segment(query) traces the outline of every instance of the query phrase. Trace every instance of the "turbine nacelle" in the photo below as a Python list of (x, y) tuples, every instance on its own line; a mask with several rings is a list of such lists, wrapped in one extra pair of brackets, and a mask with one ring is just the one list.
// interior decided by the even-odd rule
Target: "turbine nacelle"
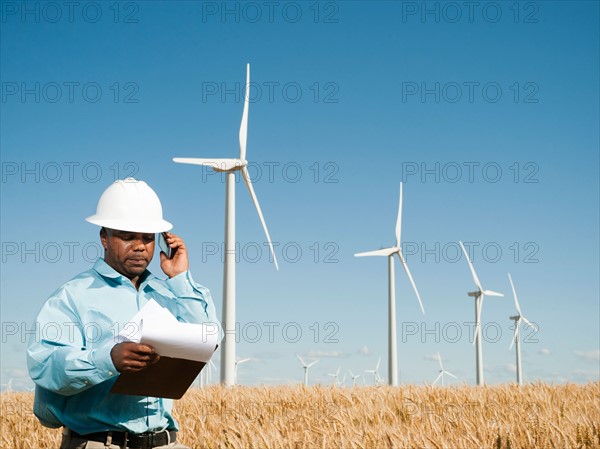
[(504, 297), (502, 293), (484, 289), (476, 273), (472, 263), (462, 241), (458, 241), (467, 261), (474, 281), (478, 289), (478, 291), (468, 293), (468, 296), (476, 298), (476, 307), (477, 311), (476, 322), (476, 334), (473, 340), (473, 344), (481, 338), (481, 312), (484, 296), (489, 296)]
[(537, 331), (538, 327), (533, 323), (523, 316), (521, 310), (520, 306), (512, 278), (509, 272), (508, 276), (511, 286), (513, 293), (515, 303), (515, 307), (519, 313), (518, 315), (509, 317), (511, 319), (515, 321), (515, 330), (513, 338), (509, 347), (510, 350), (512, 347), (519, 337), (519, 328), (521, 319), (525, 322), (526, 326), (533, 328)]
[(425, 314), (421, 298), (411, 273), (401, 250), (401, 239), (402, 207), (402, 182), (400, 182), (400, 188), (399, 203), (397, 219), (395, 230), (396, 245), (391, 247), (367, 252), (356, 253), (354, 257), (379, 256), (392, 256), (397, 254), (407, 275), (417, 297), (422, 313)]
[(229, 173), (237, 171), (241, 171), (244, 180), (257, 212), (266, 237), (276, 270), (278, 270), (278, 264), (273, 245), (257, 198), (252, 183), (247, 167), (248, 162), (246, 157), (249, 100), (250, 78), (250, 65), (247, 63), (246, 90), (243, 111), (239, 133), (239, 139), (240, 149), (239, 158), (180, 158), (182, 157), (173, 158), (173, 161), (178, 163), (207, 166), (218, 172), (224, 172)]

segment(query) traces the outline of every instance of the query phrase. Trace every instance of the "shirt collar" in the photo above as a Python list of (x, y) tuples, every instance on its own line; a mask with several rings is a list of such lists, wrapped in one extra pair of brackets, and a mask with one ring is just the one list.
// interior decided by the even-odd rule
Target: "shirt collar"
[[(103, 258), (99, 258), (95, 263), (93, 268), (97, 273), (106, 278), (124, 281), (130, 282), (130, 280), (126, 277), (107, 264)], [(155, 277), (150, 271), (146, 269), (142, 276), (142, 285), (150, 281)]]

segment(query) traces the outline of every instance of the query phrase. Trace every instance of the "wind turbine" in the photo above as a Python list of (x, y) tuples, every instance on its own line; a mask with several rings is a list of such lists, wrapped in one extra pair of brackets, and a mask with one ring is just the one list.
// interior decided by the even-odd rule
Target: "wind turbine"
[(303, 366), (304, 370), (304, 385), (307, 386), (308, 384), (308, 369), (312, 366), (318, 363), (319, 359), (318, 359), (314, 361), (309, 364), (306, 364), (304, 360), (297, 354), (298, 359), (299, 359)]
[(205, 365), (202, 370), (199, 377), (199, 387), (202, 388), (208, 385), (210, 381), (211, 375), (211, 370), (216, 367), (215, 366), (213, 361), (209, 360)]
[(375, 369), (371, 370), (365, 370), (366, 373), (372, 373), (374, 376), (374, 384), (377, 385), (381, 378), (379, 375), (379, 372), (378, 372), (381, 360), (381, 357), (379, 357)]
[(444, 385), (444, 374), (446, 374), (456, 379), (457, 379), (457, 377), (451, 373), (445, 370), (444, 370), (441, 357), (439, 351), (437, 354), (440, 367), (439, 374), (437, 378), (435, 380), (432, 385), (435, 385), (441, 378), (441, 383), (443, 387)]
[(356, 381), (360, 376), (360, 374), (356, 375), (353, 374), (351, 370), (349, 370), (350, 375), (352, 379), (352, 387), (355, 387), (356, 383)]
[(395, 288), (394, 255), (397, 254), (400, 260), (416, 294), (422, 313), (425, 313), (421, 299), (417, 288), (401, 250), (401, 240), (402, 202), (402, 182), (400, 182), (400, 191), (398, 213), (395, 231), (396, 245), (388, 248), (355, 254), (356, 257), (371, 256), (387, 256), (388, 260), (388, 293), (389, 298), (388, 305), (388, 368), (389, 384), (393, 386), (398, 386), (397, 355), (396, 320)]
[(223, 308), (224, 338), (221, 344), (221, 383), (230, 386), (235, 384), (235, 323), (236, 319), (235, 246), (235, 172), (240, 170), (254, 204), (266, 236), (276, 269), (278, 270), (278, 265), (273, 246), (258, 200), (255, 194), (247, 167), (246, 152), (250, 87), (250, 65), (247, 63), (246, 86), (243, 111), (239, 133), (240, 154), (238, 158), (173, 158), (173, 162), (212, 167), (214, 171), (227, 173), (226, 180), (225, 225), (225, 258), (224, 269)]
[(328, 377), (329, 376), (333, 377), (333, 386), (336, 386), (338, 382), (337, 383), (341, 367), (338, 367), (337, 371), (334, 373), (328, 373)]
[(468, 296), (475, 297), (475, 306), (476, 330), (473, 344), (476, 344), (476, 375), (477, 385), (483, 385), (484, 381), (483, 373), (482, 354), (481, 327), (480, 321), (484, 295), (501, 297), (505, 296), (501, 293), (490, 290), (484, 290), (481, 284), (462, 241), (459, 241), (461, 247), (464, 253), (474, 280), (478, 290), (473, 292), (468, 292)]
[(13, 390), (12, 386), (13, 382), (13, 378), (10, 378), (7, 383), (1, 384), (1, 385), (6, 387), (5, 391), (7, 392), (11, 392)]
[(239, 365), (249, 361), (253, 359), (250, 358), (244, 358), (246, 359), (241, 359), (236, 361), (235, 364), (235, 382), (237, 385), (237, 381), (238, 367)]
[(519, 329), (520, 325), (520, 321), (523, 320), (527, 326), (531, 327), (537, 331), (538, 329), (536, 325), (532, 323), (524, 317), (521, 311), (513, 281), (509, 272), (508, 275), (514, 297), (516, 309), (517, 309), (518, 315), (509, 317), (510, 319), (515, 321), (515, 330), (513, 338), (510, 345), (509, 349), (512, 349), (512, 345), (516, 343), (516, 371), (517, 381), (518, 385), (523, 385), (522, 376), (521, 363), (520, 340)]

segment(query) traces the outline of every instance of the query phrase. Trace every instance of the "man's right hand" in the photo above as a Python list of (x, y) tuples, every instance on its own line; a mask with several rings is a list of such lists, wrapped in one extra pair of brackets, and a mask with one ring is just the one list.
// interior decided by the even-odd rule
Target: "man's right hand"
[(150, 345), (140, 344), (132, 342), (123, 342), (114, 346), (111, 350), (111, 358), (116, 369), (120, 372), (135, 372), (140, 371), (157, 362), (161, 358)]

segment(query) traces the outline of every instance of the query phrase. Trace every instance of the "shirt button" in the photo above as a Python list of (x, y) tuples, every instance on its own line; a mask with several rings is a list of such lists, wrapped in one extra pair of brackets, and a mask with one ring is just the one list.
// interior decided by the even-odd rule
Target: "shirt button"
[(110, 375), (113, 375), (113, 372), (112, 371), (108, 371), (109, 376)]

